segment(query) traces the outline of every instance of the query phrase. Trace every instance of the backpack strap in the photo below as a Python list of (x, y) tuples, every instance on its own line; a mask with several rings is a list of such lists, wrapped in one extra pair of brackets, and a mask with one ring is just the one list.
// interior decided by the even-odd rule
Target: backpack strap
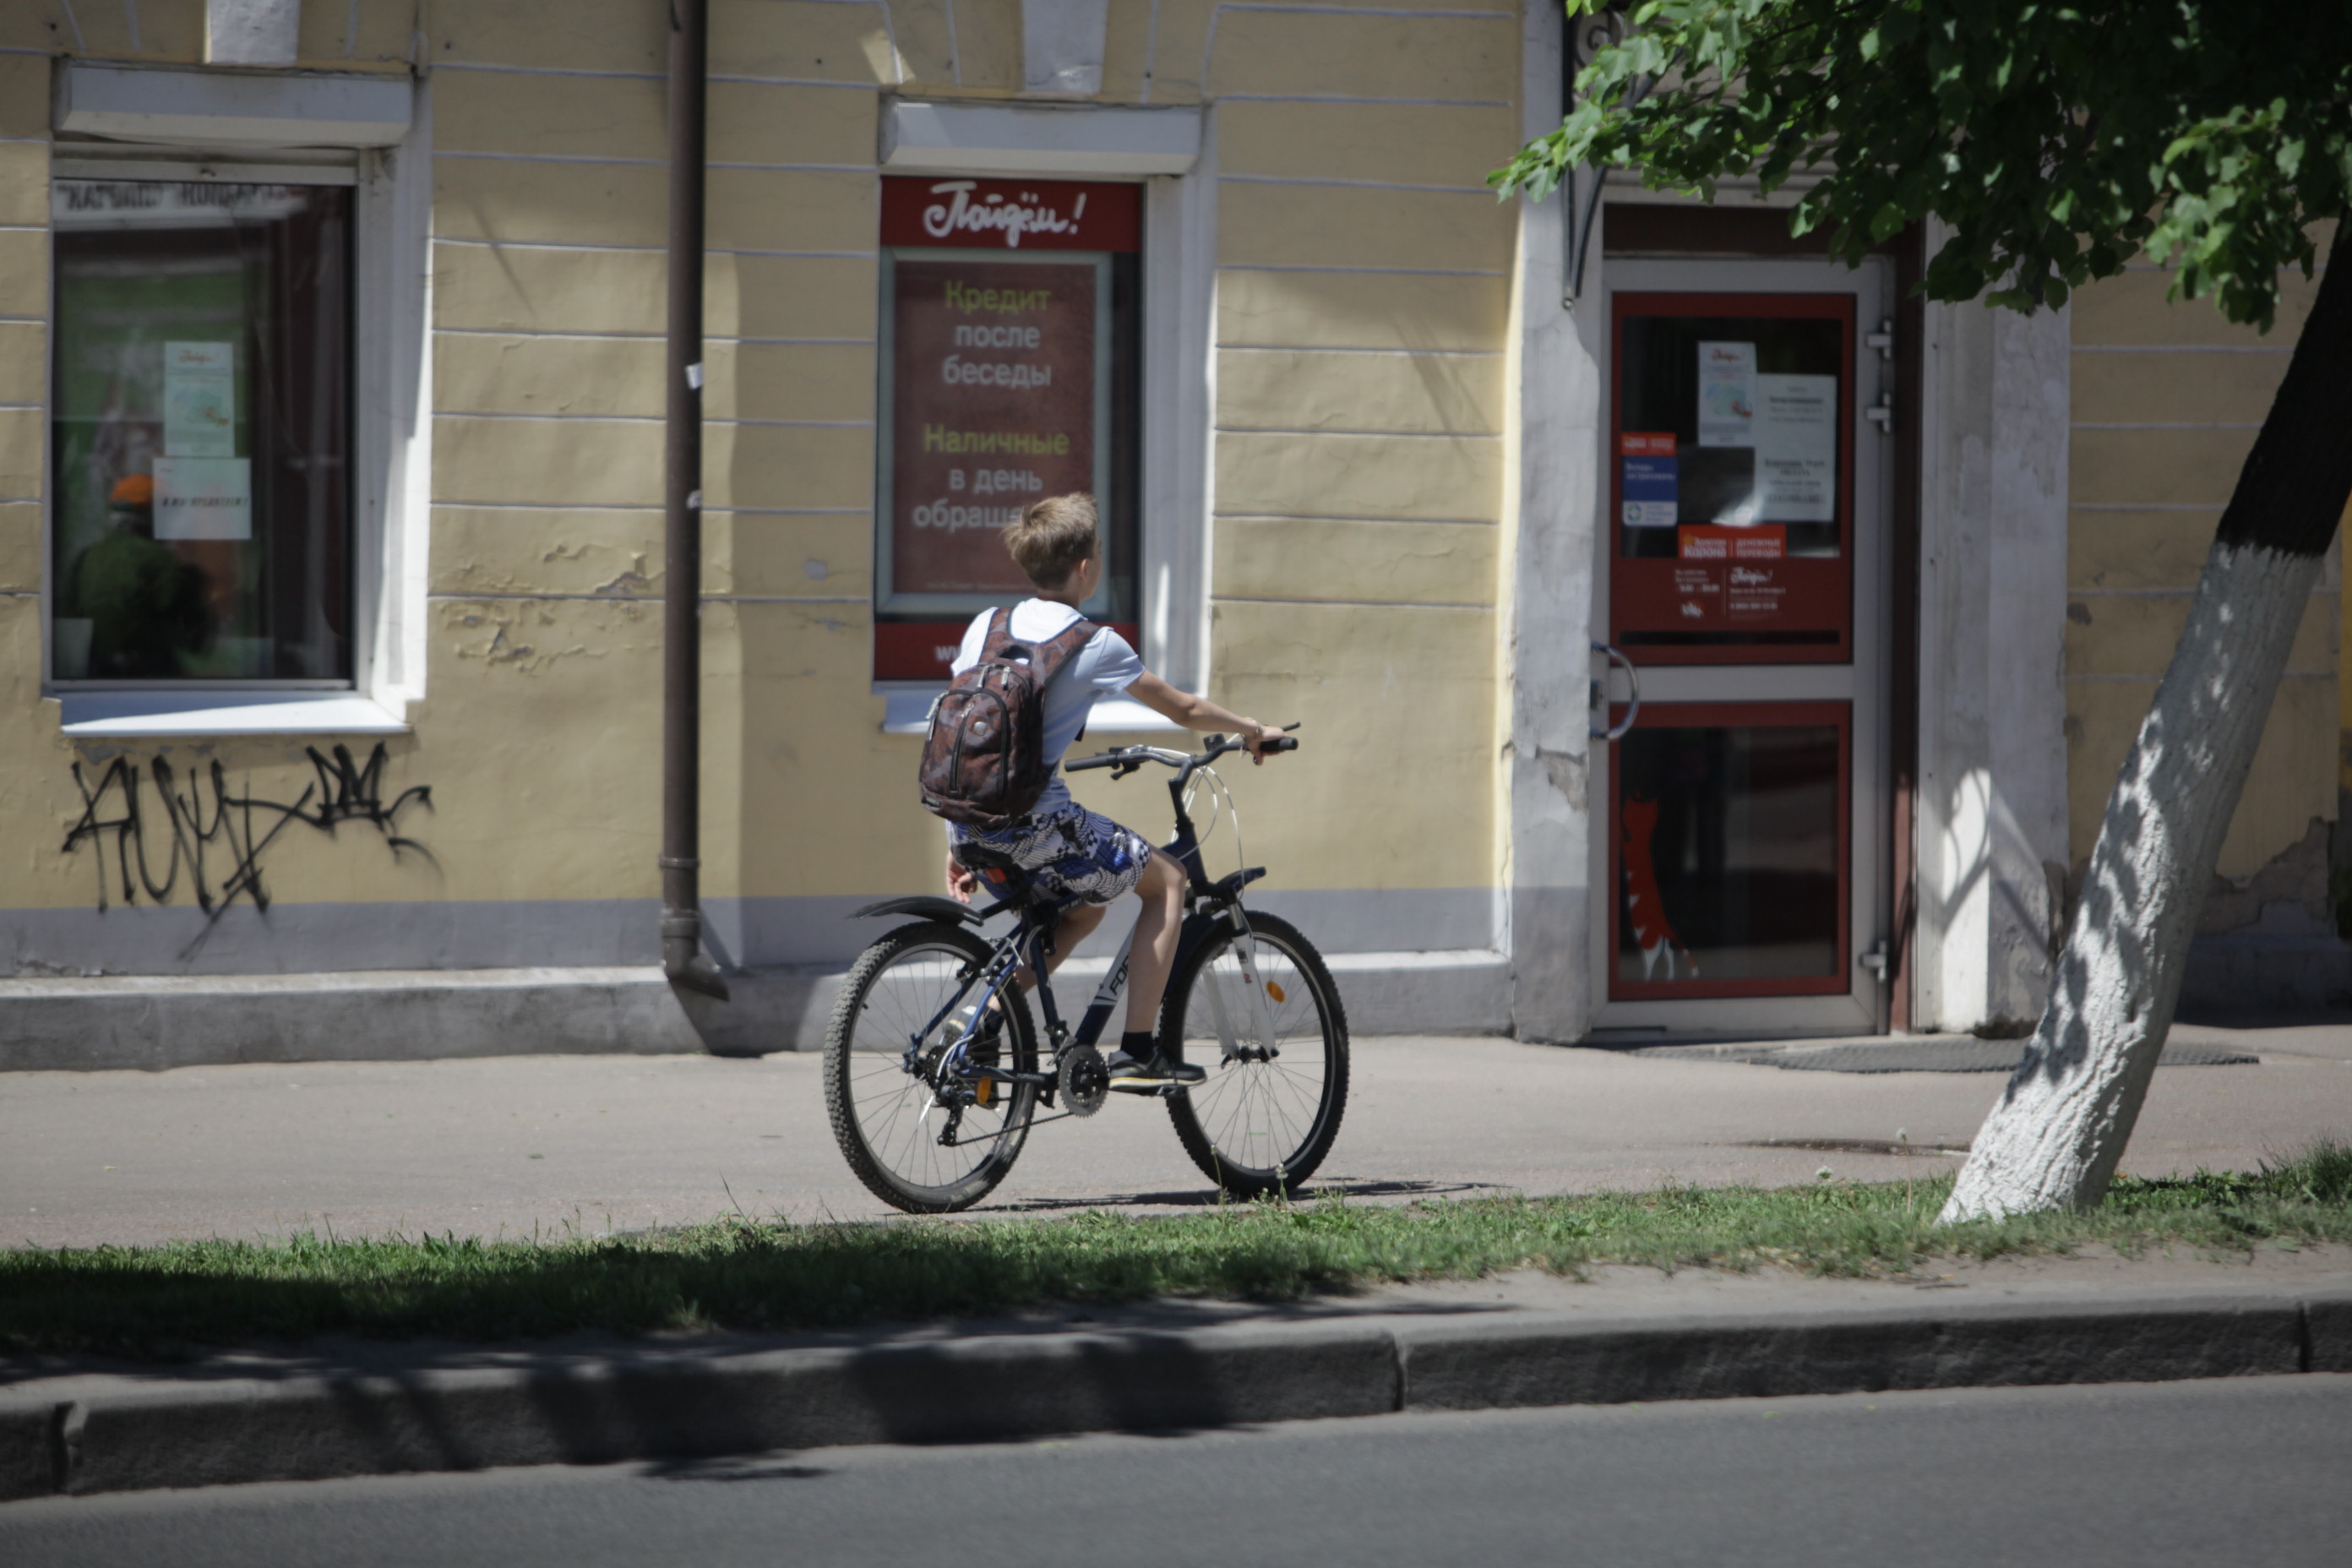
[(1094, 624), (1082, 617), (1055, 637), (1034, 647), (1033, 668), (1040, 686), (1049, 683), (1066, 662), (1086, 646), (1098, 629)]
[(979, 656), (979, 662), (987, 662), (999, 658), (1013, 641), (1010, 632), (1010, 608), (1000, 605), (992, 611), (992, 617)]
[[(1063, 666), (1089, 642), (1098, 628), (1093, 624), (1082, 617), (1055, 637), (1034, 649), (1035, 667), (1041, 687), (1049, 682), (1058, 674)], [(1087, 726), (1083, 718), (1079, 729), (1071, 744), (1084, 740)]]

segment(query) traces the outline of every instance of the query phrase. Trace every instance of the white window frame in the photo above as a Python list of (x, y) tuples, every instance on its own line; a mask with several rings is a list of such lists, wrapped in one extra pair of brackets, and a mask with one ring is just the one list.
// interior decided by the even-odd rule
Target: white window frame
[[(430, 510), (430, 104), (427, 86), (403, 82), (414, 103), (405, 132), (394, 146), (330, 149), (280, 147), (257, 139), (249, 121), (219, 120), (224, 135), (188, 142), (52, 141), (50, 179), (247, 181), (344, 185), (353, 189), (351, 518), (352, 673), (350, 680), (176, 681), (138, 688), (58, 680), (53, 667), (55, 475), (44, 488), (41, 616), (43, 692), (61, 704), (62, 731), (71, 739), (178, 738), (269, 734), (385, 734), (407, 732), (407, 703), (424, 695)], [(359, 81), (372, 108), (383, 102), (385, 80), (303, 75), (261, 79), (246, 73), (238, 85), (271, 80), (307, 104), (333, 101), (335, 83)], [(160, 99), (188, 90), (189, 71), (153, 71)], [(119, 79), (131, 72), (66, 63), (59, 68)], [(53, 277), (47, 325), (54, 356), (58, 325)], [(355, 122), (354, 135), (386, 135), (383, 122)], [(204, 136), (201, 116), (184, 126), (192, 139)], [(73, 102), (71, 76), (60, 105)]]

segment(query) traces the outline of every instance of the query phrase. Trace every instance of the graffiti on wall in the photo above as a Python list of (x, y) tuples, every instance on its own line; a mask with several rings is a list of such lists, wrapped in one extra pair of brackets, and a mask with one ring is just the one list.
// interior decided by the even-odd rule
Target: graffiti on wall
[(348, 746), (336, 744), (331, 757), (306, 747), (315, 777), (291, 803), (232, 793), (226, 771), (218, 761), (183, 775), (163, 756), (153, 757), (143, 772), (131, 758), (114, 758), (92, 783), (78, 762), (71, 772), (86, 805), (61, 847), (68, 854), (89, 842), (99, 857), (99, 909), (108, 909), (110, 887), (119, 884), (122, 904), (136, 904), (142, 892), (154, 904), (169, 903), (184, 873), (195, 904), (215, 919), (240, 896), (265, 910), (270, 899), (262, 879), (262, 858), (287, 830), (299, 826), (332, 836), (345, 823), (362, 824), (376, 830), (397, 860), (405, 852), (431, 859), (429, 851), (399, 830), (402, 815), (415, 806), (432, 807), (429, 786), (411, 786), (385, 801), (382, 783), (387, 751), (378, 742), (364, 765), (355, 763)]

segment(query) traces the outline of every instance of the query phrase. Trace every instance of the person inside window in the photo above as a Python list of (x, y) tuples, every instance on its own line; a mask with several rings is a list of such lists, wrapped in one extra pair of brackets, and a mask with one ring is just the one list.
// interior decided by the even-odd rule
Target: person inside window
[(110, 529), (74, 561), (64, 595), (74, 614), (91, 622), (88, 677), (116, 679), (182, 675), (184, 657), (204, 652), (213, 630), (205, 574), (153, 537), (153, 480), (142, 473), (118, 480), (110, 496)]

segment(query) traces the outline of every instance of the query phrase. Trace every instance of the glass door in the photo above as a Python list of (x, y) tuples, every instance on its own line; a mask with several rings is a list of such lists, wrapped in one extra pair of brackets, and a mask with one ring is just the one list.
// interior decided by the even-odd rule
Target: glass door
[(1889, 425), (1891, 293), (1882, 262), (1857, 271), (1811, 262), (1612, 260), (1603, 579), (1607, 642), (1635, 669), (1640, 700), (1622, 674), (1612, 679), (1605, 752), (1607, 825), (1595, 837), (1595, 965), (1601, 1035), (1793, 1035), (1880, 1031), (1886, 1016), (1878, 955), (1886, 926), (1884, 630)]

